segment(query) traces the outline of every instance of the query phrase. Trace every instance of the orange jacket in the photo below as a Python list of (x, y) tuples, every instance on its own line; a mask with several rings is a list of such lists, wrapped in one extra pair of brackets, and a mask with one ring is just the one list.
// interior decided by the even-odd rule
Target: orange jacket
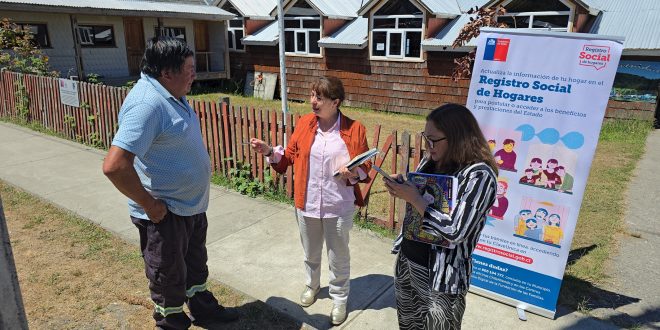
[[(289, 165), (293, 163), (294, 183), (294, 203), (296, 208), (304, 210), (306, 198), (310, 151), (315, 137), (318, 124), (316, 115), (312, 113), (303, 116), (297, 121), (295, 129), (291, 137), (283, 156), (279, 162), (271, 165), (278, 173), (284, 173)], [(369, 149), (366, 137), (366, 129), (359, 121), (355, 121), (347, 117), (340, 112), (340, 134), (342, 139), (346, 144), (351, 159)], [(354, 184), (355, 204), (359, 206), (364, 206), (364, 201), (360, 193), (359, 186)], [(361, 167), (364, 172), (368, 174), (371, 168), (371, 162), (367, 160)], [(359, 181), (365, 183), (371, 180), (367, 177), (365, 180)], [(347, 186), (351, 184), (347, 179)]]

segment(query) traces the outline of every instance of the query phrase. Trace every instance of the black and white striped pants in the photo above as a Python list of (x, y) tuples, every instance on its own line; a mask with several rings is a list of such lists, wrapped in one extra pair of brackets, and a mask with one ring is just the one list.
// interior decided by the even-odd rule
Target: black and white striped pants
[(463, 315), (466, 307), (465, 298), (465, 293), (459, 294), (447, 294), (433, 291), (430, 287), (430, 273), (427, 267), (414, 263), (405, 257), (403, 253), (399, 253), (397, 258), (395, 274), (395, 289), (398, 321), (400, 329), (460, 329)]

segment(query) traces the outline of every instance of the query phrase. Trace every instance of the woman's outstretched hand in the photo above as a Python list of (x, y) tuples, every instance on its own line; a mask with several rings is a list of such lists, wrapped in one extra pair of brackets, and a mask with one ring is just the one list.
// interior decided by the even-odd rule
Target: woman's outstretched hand
[(250, 145), (252, 149), (258, 153), (263, 154), (270, 155), (272, 152), (272, 147), (270, 146), (265, 142), (259, 139), (255, 138), (251, 138), (250, 141)]
[(348, 180), (352, 178), (353, 179), (359, 180), (359, 176), (358, 167), (356, 167), (351, 170), (350, 170), (345, 166), (344, 166), (338, 170), (339, 174), (340, 175), (342, 179)]

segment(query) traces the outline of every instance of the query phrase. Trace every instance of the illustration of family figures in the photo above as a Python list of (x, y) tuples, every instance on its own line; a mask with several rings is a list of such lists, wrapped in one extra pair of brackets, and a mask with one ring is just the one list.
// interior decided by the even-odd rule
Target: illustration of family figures
[(496, 199), (493, 205), (489, 211), (488, 216), (499, 220), (503, 220), (505, 214), (508, 208), (509, 203), (507, 198), (506, 193), (508, 189), (508, 184), (504, 178), (498, 178), (497, 184)]
[(561, 222), (561, 218), (559, 214), (554, 213), (550, 215), (548, 210), (544, 208), (538, 208), (532, 216), (532, 210), (526, 209), (522, 210), (519, 212), (515, 234), (518, 236), (525, 237), (532, 240), (543, 242), (555, 245), (559, 245), (563, 237), (563, 232), (560, 226)]
[[(515, 140), (508, 138), (503, 141), (503, 148), (499, 150), (494, 153), (494, 157), (499, 169), (508, 171), (517, 172), (515, 168), (515, 164), (517, 156), (514, 150), (515, 144)], [(496, 147), (496, 141), (492, 139), (487, 141), (492, 152)]]
[(560, 166), (558, 160), (553, 158), (547, 160), (545, 168), (543, 170), (542, 161), (540, 158), (533, 158), (530, 163), (530, 167), (525, 170), (525, 174), (520, 178), (519, 183), (523, 184), (536, 186), (559, 191), (559, 192), (572, 193), (572, 191), (574, 180), (573, 176), (567, 173), (564, 166)]

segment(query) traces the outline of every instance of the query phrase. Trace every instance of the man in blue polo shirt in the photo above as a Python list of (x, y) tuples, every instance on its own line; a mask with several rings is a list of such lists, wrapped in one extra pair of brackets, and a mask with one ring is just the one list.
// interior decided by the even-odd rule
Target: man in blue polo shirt
[(126, 97), (119, 114), (119, 127), (103, 165), (103, 172), (122, 194), (127, 195), (131, 220), (139, 230), (141, 247), (152, 299), (155, 305), (154, 317), (157, 327), (165, 329), (188, 329), (192, 322), (182, 308), (187, 303), (195, 324), (202, 325), (217, 321), (231, 321), (238, 318), (237, 310), (222, 307), (207, 289), (207, 253), (205, 245), (207, 228), (206, 210), (208, 206), (211, 168), (210, 160), (202, 139), (198, 118), (185, 99), (195, 78), (195, 68), (192, 50), (181, 39), (162, 37), (149, 40), (141, 65), (142, 77)]

